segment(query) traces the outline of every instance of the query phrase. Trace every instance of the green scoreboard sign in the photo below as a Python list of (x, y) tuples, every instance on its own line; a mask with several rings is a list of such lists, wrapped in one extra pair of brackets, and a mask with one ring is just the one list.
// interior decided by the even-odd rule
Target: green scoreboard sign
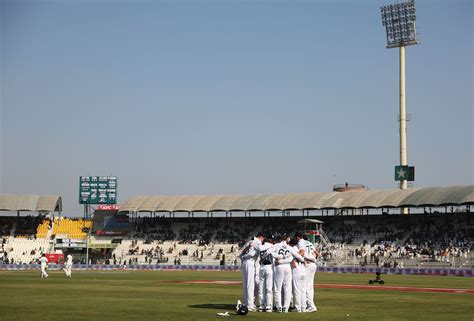
[(117, 204), (117, 177), (113, 176), (80, 176), (79, 199), (79, 204)]

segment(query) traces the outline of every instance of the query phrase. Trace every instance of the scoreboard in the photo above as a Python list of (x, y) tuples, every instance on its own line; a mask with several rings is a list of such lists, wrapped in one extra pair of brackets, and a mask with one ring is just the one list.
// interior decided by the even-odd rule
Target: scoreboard
[(118, 210), (95, 210), (94, 213), (93, 226), (93, 230), (96, 236), (123, 236), (127, 235), (130, 231), (129, 223), (129, 219), (128, 215), (124, 215), (118, 214)]
[(117, 176), (80, 176), (79, 199), (79, 204), (89, 204), (93, 205), (100, 204), (117, 204)]

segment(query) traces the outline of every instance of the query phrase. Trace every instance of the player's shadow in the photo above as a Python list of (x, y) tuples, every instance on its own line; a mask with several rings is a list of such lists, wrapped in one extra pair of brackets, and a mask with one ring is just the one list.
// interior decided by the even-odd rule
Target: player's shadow
[(223, 310), (234, 310), (235, 308), (235, 304), (198, 304), (196, 305), (190, 305), (187, 307), (194, 308), (210, 309)]

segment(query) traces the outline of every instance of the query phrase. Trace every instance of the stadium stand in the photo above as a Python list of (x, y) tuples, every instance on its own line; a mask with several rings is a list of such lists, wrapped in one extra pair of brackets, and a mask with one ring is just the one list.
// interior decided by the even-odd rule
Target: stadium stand
[(234, 265), (238, 262), (237, 257), (239, 253), (237, 244), (217, 244), (211, 243), (202, 245), (191, 243), (180, 243), (168, 241), (161, 243), (155, 242), (148, 244), (141, 241), (124, 241), (120, 246), (115, 249), (112, 255), (113, 264), (130, 264), (134, 263), (139, 264), (172, 264), (177, 265), (186, 264), (197, 264), (208, 265), (223, 264), (222, 260), (228, 265)]
[(27, 264), (35, 261), (44, 253), (50, 253), (54, 251), (54, 245), (57, 237), (61, 237), (71, 239), (84, 240), (87, 235), (83, 230), (84, 227), (89, 228), (92, 226), (92, 222), (79, 219), (60, 218), (54, 219), (48, 218), (41, 215), (36, 217), (31, 216), (21, 217), (4, 217), (0, 218), (1, 245), (0, 252), (0, 263), (8, 263)]
[(93, 222), (80, 219), (58, 218), (54, 220), (54, 221), (52, 234), (57, 237), (62, 236), (71, 239), (86, 239), (87, 233), (83, 230), (86, 228), (91, 228)]
[(44, 239), (37, 239), (15, 238), (11, 238), (10, 242), (9, 242), (5, 248), (5, 253), (7, 254), (4, 259), (8, 259), (10, 263), (24, 264), (33, 263), (40, 258), (43, 253), (47, 253), (49, 250), (49, 241)]
[(149, 241), (154, 240), (174, 240), (176, 236), (175, 232), (171, 228), (171, 221), (166, 219), (156, 218), (151, 219), (146, 217), (141, 219), (140, 224), (135, 225), (135, 231), (133, 237), (138, 239), (142, 238)]
[(6, 237), (10, 236), (13, 225), (13, 220), (12, 222), (11, 218), (4, 217), (0, 217), (0, 237)]
[[(333, 242), (329, 244), (319, 243), (320, 264), (327, 266), (340, 265), (394, 267), (417, 267), (421, 266), (440, 267), (474, 267), (474, 257), (472, 250), (474, 242), (474, 217), (471, 212), (436, 213), (397, 215), (343, 215), (316, 217), (324, 222), (324, 233)], [(262, 231), (268, 235), (275, 235), (283, 232), (292, 234), (309, 228), (298, 223), (302, 217), (275, 216), (270, 217), (194, 218), (173, 218), (161, 216), (131, 218), (127, 233), (117, 236), (95, 236), (93, 231), (89, 241), (90, 257), (94, 262), (110, 264), (173, 264), (240, 265), (238, 255), (242, 244), (258, 231)], [(0, 262), (30, 263), (39, 257), (40, 253), (75, 249), (75, 257), (83, 261), (86, 244), (87, 235), (84, 229), (92, 226), (92, 222), (81, 219), (64, 218), (32, 217), (0, 217), (1, 244), (0, 253)]]
[(36, 234), (37, 238), (46, 238), (49, 231), (52, 225), (52, 220), (48, 219), (44, 219), (42, 223), (38, 225)]
[[(415, 265), (440, 262), (443, 266), (450, 266), (453, 257), (470, 259), (474, 236), (474, 226), (471, 213), (458, 213), (454, 214), (425, 214), (406, 216), (399, 215), (337, 216), (318, 217), (325, 221), (325, 230), (329, 238), (334, 241), (331, 248), (321, 246), (321, 264), (337, 264), (386, 266)], [(153, 263), (173, 264), (177, 259), (183, 264), (220, 264), (224, 255), (225, 264), (238, 264), (238, 252), (244, 241), (260, 230), (269, 235), (286, 232), (291, 234), (304, 228), (296, 223), (302, 218), (295, 217), (253, 218), (238, 218), (226, 219), (212, 218), (198, 219), (157, 217), (153, 218), (144, 217), (134, 221), (130, 234), (122, 240), (120, 245), (113, 251), (110, 260), (119, 264), (126, 263), (148, 264)]]
[(38, 225), (43, 221), (43, 216), (40, 215), (35, 217), (33, 216), (19, 217), (14, 223), (14, 236), (18, 238), (34, 238), (37, 232)]
[[(320, 234), (321, 264), (390, 266), (411, 264), (416, 265), (426, 264), (454, 266), (461, 264), (472, 264), (473, 224), (470, 206), (474, 205), (474, 185), (442, 187), (414, 188), (407, 190), (368, 190), (341, 192), (327, 192), (257, 195), (157, 196), (132, 198), (121, 205), (118, 219), (103, 214), (96, 216), (97, 232), (89, 239), (85, 231), (93, 225), (91, 221), (69, 218), (55, 218), (51, 213), (63, 211), (61, 196), (9, 195), (0, 195), (0, 211), (16, 212), (17, 217), (2, 217), (0, 221), (0, 231), (2, 238), (1, 261), (29, 262), (40, 251), (74, 251), (75, 256), (84, 261), (86, 247), (91, 249), (89, 259), (104, 263), (121, 262), (147, 264), (153, 263), (166, 264), (239, 264), (237, 257), (242, 244), (258, 231), (273, 235), (284, 232), (292, 234), (305, 228), (296, 223), (303, 218), (313, 217), (324, 221), (324, 230)], [(423, 214), (393, 215), (403, 207), (412, 208), (419, 212), (425, 207), (430, 211)], [(226, 218), (212, 218), (215, 212), (225, 213)], [(250, 217), (252, 212), (260, 212), (264, 217)], [(19, 215), (23, 211), (35, 213), (28, 216)], [(430, 212), (432, 208), (442, 210), (443, 213)], [(233, 212), (241, 213), (240, 217), (233, 217)], [(290, 211), (297, 211), (298, 216), (290, 215)], [(198, 213), (207, 217), (193, 217)], [(392, 215), (379, 215), (391, 211)]]

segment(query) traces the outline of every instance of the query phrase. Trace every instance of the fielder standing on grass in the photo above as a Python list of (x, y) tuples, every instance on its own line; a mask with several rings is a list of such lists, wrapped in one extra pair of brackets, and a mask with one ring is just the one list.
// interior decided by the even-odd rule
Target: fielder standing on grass
[(66, 277), (71, 278), (72, 268), (73, 262), (73, 258), (71, 254), (68, 254), (67, 257), (65, 264), (64, 271), (65, 271)]
[(48, 276), (47, 272), (46, 271), (48, 264), (48, 260), (45, 255), (44, 253), (40, 259), (41, 269), (41, 278), (47, 278)]

